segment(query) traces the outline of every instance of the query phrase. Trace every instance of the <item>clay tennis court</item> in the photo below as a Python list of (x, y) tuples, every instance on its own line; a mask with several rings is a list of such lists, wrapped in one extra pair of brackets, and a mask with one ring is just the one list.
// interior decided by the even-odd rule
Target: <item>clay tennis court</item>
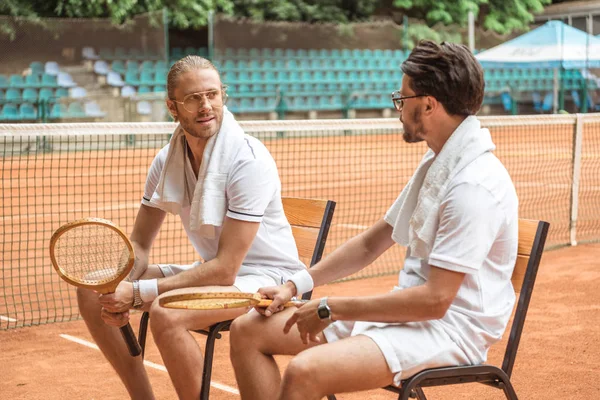
[[(74, 290), (55, 276), (47, 255), (47, 243), (54, 229), (70, 220), (92, 215), (110, 219), (130, 231), (141, 196), (147, 168), (158, 148), (116, 146), (113, 150), (95, 150), (65, 153), (60, 151), (4, 157), (2, 161), (3, 229), (0, 233), (3, 263), (0, 330), (1, 340), (0, 365), (2, 398), (126, 398), (126, 393), (98, 351), (88, 346), (91, 341), (82, 321), (64, 322), (77, 317)], [(590, 244), (548, 251), (544, 255), (514, 374), (516, 387), (522, 398), (542, 399), (562, 397), (592, 399), (600, 396), (600, 384), (592, 379), (600, 370), (594, 363), (600, 358), (600, 351), (596, 350), (600, 309), (596, 290), (600, 275), (595, 266), (600, 255), (600, 244)], [(406, 145), (397, 131), (380, 134), (273, 139), (263, 138), (277, 162), (282, 179), (283, 195), (333, 199), (337, 205), (326, 253), (363, 230), (382, 216), (411, 175), (425, 149), (424, 145)], [(555, 247), (569, 242), (573, 139), (573, 126), (569, 124), (491, 127), (498, 155), (508, 168), (519, 194), (521, 217), (545, 219), (552, 224), (546, 247)], [(587, 128), (583, 144), (577, 236), (578, 241), (600, 239), (600, 124), (594, 123)], [(335, 284), (317, 290), (315, 295), (357, 295), (388, 291), (395, 283), (395, 272), (401, 265), (403, 250), (396, 246), (370, 266), (362, 276), (388, 275)], [(196, 258), (175, 218), (169, 217), (165, 230), (157, 239), (152, 261), (190, 263)], [(236, 386), (228, 359), (227, 340), (220, 340), (217, 347), (213, 381), (227, 386), (212, 389), (212, 399), (238, 398), (230, 391)], [(176, 398), (151, 339), (146, 359), (154, 364), (148, 368), (159, 399)], [(489, 389), (469, 386), (467, 390), (449, 391), (430, 390), (443, 398), (503, 398)], [(344, 395), (339, 398), (393, 398), (393, 394), (376, 391), (368, 394)], [(499, 362), (502, 344), (491, 351), (490, 362)], [(25, 328), (12, 328), (56, 321), (60, 322)], [(135, 328), (140, 314), (133, 316)]]

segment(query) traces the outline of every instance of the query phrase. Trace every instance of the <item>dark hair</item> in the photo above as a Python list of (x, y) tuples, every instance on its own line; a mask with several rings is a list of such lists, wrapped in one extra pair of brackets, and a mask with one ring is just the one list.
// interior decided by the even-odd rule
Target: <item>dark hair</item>
[(463, 45), (443, 42), (438, 44), (430, 40), (422, 40), (413, 50), (409, 56), (401, 65), (402, 71), (411, 78), (410, 88), (417, 94), (422, 94), (434, 97), (443, 105), (448, 114), (455, 115), (473, 115), (477, 113), (482, 105), (485, 86), (483, 71), (482, 67), (467, 47)]

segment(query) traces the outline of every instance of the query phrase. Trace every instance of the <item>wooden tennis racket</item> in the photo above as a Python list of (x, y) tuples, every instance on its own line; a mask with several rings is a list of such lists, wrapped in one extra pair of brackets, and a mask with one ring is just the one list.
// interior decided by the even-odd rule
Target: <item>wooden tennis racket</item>
[[(133, 246), (123, 231), (110, 221), (98, 218), (87, 218), (65, 224), (55, 231), (50, 240), (50, 255), (54, 268), (62, 279), (75, 286), (94, 290), (103, 294), (114, 293), (118, 285), (129, 273), (133, 267), (135, 258)], [(124, 339), (132, 356), (138, 356), (141, 352), (141, 348), (129, 323), (120, 329)]]
[[(159, 305), (163, 307), (177, 309), (202, 310), (213, 310), (247, 307), (268, 307), (273, 301), (269, 299), (263, 299), (260, 294), (256, 293), (224, 292), (191, 292), (189, 293), (177, 294), (164, 296), (159, 299)], [(284, 304), (284, 307), (298, 307), (306, 303), (306, 300), (298, 300), (296, 301), (290, 301)]]

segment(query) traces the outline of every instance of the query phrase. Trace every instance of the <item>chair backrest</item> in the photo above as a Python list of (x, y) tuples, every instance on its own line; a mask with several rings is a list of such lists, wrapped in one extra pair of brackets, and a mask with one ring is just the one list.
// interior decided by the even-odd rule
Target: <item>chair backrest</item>
[(519, 219), (518, 248), (518, 254), (514, 270), (511, 279), (516, 292), (520, 293), (512, 325), (502, 366), (505, 373), (510, 377), (512, 372), (524, 324), (543, 251), (550, 223), (549, 222)]
[[(336, 203), (330, 200), (324, 200), (284, 197), (282, 197), (284, 212), (292, 228), (292, 232), (294, 237), (300, 258), (304, 262), (310, 267), (317, 263), (322, 257), (334, 212)], [(303, 299), (309, 299), (313, 292), (309, 292), (302, 295)]]

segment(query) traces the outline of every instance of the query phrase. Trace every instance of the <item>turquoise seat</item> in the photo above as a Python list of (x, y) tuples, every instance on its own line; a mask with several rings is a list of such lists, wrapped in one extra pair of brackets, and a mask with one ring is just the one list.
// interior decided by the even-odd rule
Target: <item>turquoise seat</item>
[(152, 93), (151, 92), (151, 90), (149, 86), (143, 85), (138, 88), (138, 94)]
[(39, 92), (38, 99), (42, 101), (43, 100), (49, 100), (53, 99), (54, 95), (54, 90), (50, 88), (42, 88)]
[(273, 56), (273, 52), (271, 48), (262, 48), (260, 52), (260, 56), (263, 58), (272, 58)]
[(113, 59), (127, 59), (128, 57), (126, 50), (122, 47), (116, 47), (113, 54)]
[(59, 119), (67, 115), (67, 108), (65, 104), (60, 103), (56, 103), (52, 105), (50, 112), (50, 118), (53, 119)]
[(139, 75), (137, 72), (133, 71), (127, 71), (125, 78), (125, 82), (129, 85), (135, 86), (139, 86), (140, 84)]
[(11, 103), (19, 103), (21, 100), (21, 91), (15, 88), (11, 88), (6, 91), (5, 96), (5, 101)]
[(173, 47), (171, 50), (170, 54), (170, 58), (179, 60), (180, 59), (183, 57), (183, 52), (182, 48), (178, 47)]
[(285, 54), (283, 49), (279, 48), (277, 48), (273, 50), (273, 57), (276, 58), (283, 58)]
[(126, 69), (125, 64), (123, 60), (113, 60), (111, 64), (111, 69), (116, 72), (123, 75), (126, 73)]
[(22, 96), (23, 101), (32, 102), (36, 102), (38, 98), (38, 92), (36, 89), (30, 88), (26, 88), (28, 89), (24, 89)]
[(44, 71), (44, 65), (41, 63), (43, 62), (35, 61), (30, 63), (31, 74), (36, 74), (41, 75)]
[(86, 117), (86, 115), (83, 107), (81, 103), (77, 102), (73, 102), (68, 105), (67, 110), (67, 115), (65, 115), (69, 118), (82, 118)]
[(152, 91), (156, 93), (159, 92), (166, 92), (166, 87), (162, 85), (157, 85), (153, 87)]
[(16, 105), (17, 104), (5, 104), (2, 108), (2, 112), (0, 115), (0, 120), (11, 121), (15, 121), (20, 119), (18, 109)]
[(141, 74), (140, 75), (140, 84), (143, 85), (153, 85), (155, 82), (154, 74), (153, 71), (149, 70), (142, 70)]
[(126, 63), (126, 72), (132, 71), (137, 72), (139, 69), (139, 64), (137, 61), (129, 60)]
[(21, 88), (25, 86), (25, 83), (23, 77), (20, 75), (14, 74), (10, 76), (9, 86), (16, 88)]
[(69, 96), (68, 89), (66, 88), (57, 88), (55, 93), (55, 97), (60, 98), (64, 98)]
[(154, 61), (146, 60), (142, 62), (141, 66), (141, 70), (144, 71), (149, 71), (153, 72), (155, 67)]
[(48, 87), (53, 88), (58, 86), (57, 82), (57, 78), (58, 77), (47, 74), (43, 74), (42, 77), (42, 81), (41, 83), (43, 87)]
[(29, 103), (24, 103), (20, 105), (19, 110), (19, 115), (20, 119), (25, 120), (33, 120), (37, 119), (37, 114), (35, 109), (33, 105)]
[(144, 55), (145, 56), (142, 50), (138, 48), (130, 48), (126, 56), (127, 57), (131, 59), (141, 60), (144, 59)]
[(6, 75), (0, 74), (0, 88), (4, 89), (9, 87), (9, 80)]
[(184, 53), (183, 56), (192, 55), (196, 55), (197, 50), (195, 49), (197, 48), (189, 46), (184, 49)]

